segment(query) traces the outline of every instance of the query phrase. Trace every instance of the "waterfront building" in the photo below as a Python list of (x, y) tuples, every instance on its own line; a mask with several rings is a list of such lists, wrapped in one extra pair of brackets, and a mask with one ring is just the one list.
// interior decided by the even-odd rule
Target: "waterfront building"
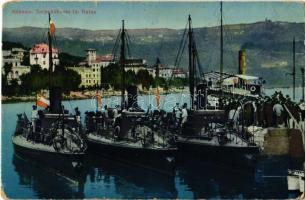
[[(31, 48), (30, 53), (30, 65), (41, 65), (39, 66), (43, 69), (49, 69), (49, 47), (48, 45), (44, 43), (39, 43), (41, 44), (36, 44)], [(52, 48), (53, 70), (57, 64), (58, 66), (59, 64), (59, 56), (58, 58), (59, 50), (56, 48)]]
[(97, 86), (101, 84), (101, 78), (100, 67), (92, 66), (93, 67), (83, 66), (80, 66), (76, 67), (68, 67), (68, 68), (73, 70), (80, 74), (81, 78), (81, 82), (80, 87), (88, 87)]
[[(21, 84), (20, 76), (23, 74), (29, 73), (30, 71), (30, 66), (24, 66), (23, 67), (22, 62), (24, 59), (24, 53), (27, 51), (21, 48), (13, 48), (10, 50), (3, 50), (2, 55), (2, 69), (3, 69), (5, 65), (11, 65), (11, 72), (9, 72), (7, 76), (8, 84), (14, 79), (17, 79), (18, 84)], [(2, 70), (3, 75), (5, 72), (6, 71)]]
[(21, 84), (20, 76), (22, 75), (30, 72), (30, 66), (20, 66), (22, 65), (18, 66), (12, 67), (12, 69), (10, 73), (9, 72), (7, 79), (9, 84), (13, 79), (17, 79), (19, 85), (20, 84)]
[(141, 70), (145, 70), (147, 69), (147, 65), (146, 60), (142, 59), (141, 59), (129, 58), (131, 59), (126, 59), (125, 62), (125, 71), (129, 71), (130, 70), (136, 73)]
[(183, 70), (179, 69), (173, 69), (172, 74), (173, 72), (173, 77), (176, 78), (186, 78), (186, 74)]
[(96, 49), (93, 49), (91, 48), (86, 50), (86, 60), (83, 62), (79, 64), (82, 65), (84, 64), (88, 65), (90, 67), (94, 66), (95, 67), (106, 67), (114, 62), (113, 56), (111, 54), (101, 55), (100, 56), (96, 54)]
[(21, 65), (21, 63), (20, 59), (16, 58), (9, 56), (11, 57), (3, 57), (2, 62), (2, 67), (5, 65), (10, 64), (13, 66), (11, 67), (16, 67)]
[(114, 63), (112, 54), (102, 55), (100, 56), (96, 54), (96, 50), (91, 48), (86, 50), (86, 59), (78, 64), (78, 66), (72, 67), (68, 67), (71, 69), (75, 71), (79, 74), (81, 75), (81, 82), (80, 86), (83, 87), (88, 87), (99, 86), (101, 83), (101, 68), (102, 68), (106, 67), (112, 63)]
[(11, 64), (13, 68), (14, 67), (20, 66), (22, 61), (23, 61), (24, 57), (24, 53), (27, 51), (21, 48), (13, 48), (10, 50), (3, 50), (2, 53), (2, 66), (6, 65), (7, 64)]
[(24, 55), (26, 51), (27, 50), (25, 50), (21, 48), (12, 48), (11, 53), (12, 51), (12, 54), (15, 58), (20, 59), (21, 63), (24, 59)]
[[(168, 66), (159, 63), (158, 66), (159, 73), (159, 77), (162, 78), (167, 79), (167, 80), (171, 78), (186, 78), (187, 76), (187, 74), (182, 70), (174, 66)], [(147, 68), (147, 69), (151, 75), (155, 78), (157, 74), (157, 67), (155, 66), (156, 67)]]

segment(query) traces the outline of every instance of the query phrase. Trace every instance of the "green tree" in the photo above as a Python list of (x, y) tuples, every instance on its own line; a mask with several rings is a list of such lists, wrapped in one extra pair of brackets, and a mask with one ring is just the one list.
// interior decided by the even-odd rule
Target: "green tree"
[(115, 90), (116, 89), (119, 89), (121, 86), (121, 81), (122, 83), (121, 76), (121, 71), (120, 67), (116, 62), (115, 64), (111, 64), (108, 66), (104, 68), (102, 68), (101, 73), (102, 81), (102, 85), (106, 85), (109, 84), (113, 86)]
[(4, 69), (5, 84), (8, 85), (8, 75), (11, 71), (12, 73), (12, 63), (5, 63), (3, 67)]
[(154, 79), (153, 78), (149, 73), (148, 70), (144, 70), (142, 69), (138, 71), (136, 75), (137, 79), (142, 86), (147, 89), (148, 89), (152, 86), (153, 86)]

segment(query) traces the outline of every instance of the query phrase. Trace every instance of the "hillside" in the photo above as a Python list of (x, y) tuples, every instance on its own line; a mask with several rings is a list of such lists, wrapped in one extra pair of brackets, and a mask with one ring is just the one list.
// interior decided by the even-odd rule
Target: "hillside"
[[(297, 73), (300, 74), (300, 66), (305, 66), (304, 52), (304, 23), (294, 23), (265, 21), (249, 24), (244, 24), (228, 25), (224, 26), (224, 59), (226, 72), (236, 73), (238, 66), (238, 50), (245, 47), (247, 54), (247, 59), (248, 73), (254, 75), (263, 76), (267, 81), (267, 86), (286, 86), (292, 82), (286, 73), (289, 72), (292, 65), (292, 40), (294, 35), (296, 38), (296, 51)], [(130, 48), (132, 57), (141, 57), (146, 59), (151, 66), (158, 56), (163, 63), (170, 64), (174, 64), (181, 38), (184, 30), (166, 29), (133, 29), (128, 31), (131, 41)], [(56, 40), (55, 45), (60, 48), (62, 52), (66, 52), (78, 56), (85, 56), (84, 50), (88, 48), (96, 48), (99, 54), (111, 53), (119, 30), (88, 30), (72, 28), (58, 28), (56, 32)], [(218, 70), (219, 62), (219, 27), (195, 28), (194, 30), (199, 54), (202, 66), (204, 71)], [(25, 46), (29, 47), (36, 43), (46, 41), (46, 29), (34, 27), (22, 27), (18, 28), (3, 28), (3, 41), (20, 42)], [(185, 51), (185, 55), (181, 61), (181, 67), (187, 69), (187, 56)]]

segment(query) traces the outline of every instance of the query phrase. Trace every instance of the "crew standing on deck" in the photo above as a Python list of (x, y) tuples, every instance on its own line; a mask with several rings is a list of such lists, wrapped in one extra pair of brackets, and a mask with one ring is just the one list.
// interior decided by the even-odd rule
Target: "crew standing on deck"
[(280, 123), (281, 124), (282, 123), (282, 119), (281, 119), (283, 111), (284, 111), (283, 106), (277, 101), (275, 105), (273, 107), (273, 111), (275, 115), (275, 126), (278, 127)]
[(174, 120), (176, 123), (180, 121), (181, 113), (181, 109), (179, 107), (179, 103), (175, 103), (177, 104), (173, 107), (173, 112)]
[(36, 132), (36, 119), (38, 118), (38, 114), (37, 107), (38, 106), (34, 105), (33, 105), (32, 109), (33, 107), (32, 114), (32, 122), (33, 132)]
[(187, 120), (188, 115), (187, 110), (187, 105), (185, 102), (182, 109), (182, 117), (181, 126), (183, 126), (183, 125)]

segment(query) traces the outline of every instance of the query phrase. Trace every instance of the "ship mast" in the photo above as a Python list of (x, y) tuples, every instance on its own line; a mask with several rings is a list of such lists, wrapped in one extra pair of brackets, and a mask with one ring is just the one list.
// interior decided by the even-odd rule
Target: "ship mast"
[(124, 20), (122, 20), (121, 40), (121, 46), (120, 57), (121, 75), (121, 109), (123, 110), (125, 107), (124, 95), (125, 93), (125, 62), (126, 58), (125, 53), (125, 35)]
[(222, 89), (223, 79), (223, 23), (222, 8), (222, 0), (220, 3), (220, 9), (221, 19), (220, 24), (221, 22), (220, 31), (221, 29), (220, 36), (220, 86)]
[(304, 94), (305, 96), (304, 91), (305, 86), (304, 73), (304, 67), (301, 68), (302, 82), (302, 99), (304, 103), (305, 99)]
[(188, 20), (189, 28), (188, 32), (189, 40), (189, 81), (190, 99), (190, 109), (193, 110), (194, 108), (194, 70), (193, 55), (193, 51), (194, 49), (193, 44), (193, 40), (192, 23), (191, 17), (189, 14)]
[(49, 56), (49, 75), (48, 79), (49, 85), (49, 92), (52, 87), (51, 72), (52, 74), (53, 68), (52, 52), (52, 40), (50, 28), (50, 24), (51, 20), (50, 13), (49, 14), (49, 23), (48, 36)]
[(295, 100), (295, 83), (296, 73), (295, 58), (295, 37), (293, 37), (293, 68), (292, 72), (293, 80), (293, 100)]

